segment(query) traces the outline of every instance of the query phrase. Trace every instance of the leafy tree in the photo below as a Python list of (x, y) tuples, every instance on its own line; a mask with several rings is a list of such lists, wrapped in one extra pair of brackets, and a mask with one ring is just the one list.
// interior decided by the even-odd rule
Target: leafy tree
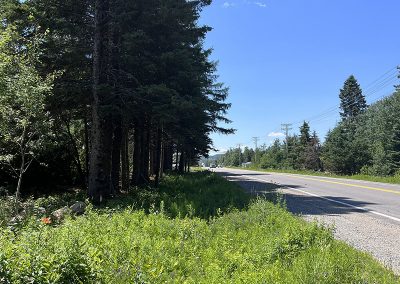
[(262, 156), (260, 160), (260, 164), (261, 168), (264, 168), (269, 169), (267, 168), (277, 169), (282, 168), (285, 155), (284, 152), (283, 148), (279, 140), (280, 139), (276, 139), (272, 145), (268, 148), (267, 148), (265, 152)]
[(0, 161), (9, 165), (18, 180), (16, 191), (16, 200), (20, 195), (23, 177), (34, 159), (36, 154), (44, 146), (45, 138), (50, 133), (51, 121), (45, 102), (48, 97), (51, 93), (53, 78), (49, 78), (43, 79), (34, 67), (37, 58), (34, 48), (37, 39), (33, 39), (33, 42), (27, 43), (25, 51), (19, 54), (16, 49), (14, 54), (7, 54), (10, 50), (6, 47), (12, 43), (11, 38), (18, 37), (13, 31), (11, 26), (0, 34), (0, 137), (1, 142), (5, 145), (0, 152)]

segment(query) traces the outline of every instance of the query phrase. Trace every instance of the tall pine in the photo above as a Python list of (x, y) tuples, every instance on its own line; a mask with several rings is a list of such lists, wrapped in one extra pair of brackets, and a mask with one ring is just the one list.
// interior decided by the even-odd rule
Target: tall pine
[(352, 74), (345, 82), (343, 87), (340, 91), (339, 98), (340, 96), (340, 106), (341, 110), (340, 114), (343, 120), (354, 117), (363, 112), (367, 108), (367, 104), (365, 98), (359, 85), (355, 77)]

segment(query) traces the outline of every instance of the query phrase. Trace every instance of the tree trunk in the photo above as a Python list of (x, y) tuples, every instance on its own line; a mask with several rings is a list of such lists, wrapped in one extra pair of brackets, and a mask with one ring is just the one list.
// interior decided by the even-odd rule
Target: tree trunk
[(91, 142), (92, 144), (90, 156), (89, 173), (89, 183), (88, 194), (94, 203), (101, 203), (105, 198), (111, 194), (111, 158), (112, 136), (112, 125), (110, 115), (106, 113), (105, 106), (106, 98), (109, 98), (110, 92), (108, 85), (110, 61), (109, 33), (109, 26), (110, 22), (109, 13), (109, 0), (95, 0), (95, 30), (94, 41), (93, 64), (93, 89), (92, 112), (92, 125)]
[(176, 150), (175, 165), (175, 171), (178, 171), (179, 159), (179, 149), (178, 146)]
[(122, 136), (122, 132), (121, 119), (119, 118), (115, 120), (114, 135), (113, 134), (112, 164), (111, 174), (112, 188), (112, 194), (116, 195), (115, 194), (120, 192), (119, 181), (120, 183), (120, 178), (121, 156), (121, 150)]
[(141, 159), (142, 153), (141, 155), (142, 150), (142, 146), (141, 142), (142, 142), (141, 136), (143, 135), (143, 128), (141, 123), (136, 123), (134, 130), (134, 135), (133, 166), (132, 179), (131, 181), (132, 185), (138, 185), (141, 172), (141, 165), (142, 167)]
[(25, 153), (21, 153), (21, 161), (19, 173), (18, 182), (16, 190), (16, 203), (19, 200), (20, 196), (21, 189), (23, 176), (25, 169)]
[(122, 191), (127, 192), (129, 189), (129, 136), (128, 127), (125, 125), (123, 125), (122, 135), (121, 156), (121, 164), (122, 162), (121, 171), (121, 181)]
[(70, 125), (69, 121), (67, 119), (64, 121), (67, 129), (67, 133), (70, 140), (73, 152), (74, 162), (78, 172), (78, 184), (82, 186), (85, 184), (85, 176), (82, 168), (82, 164), (80, 160), (79, 152), (78, 147), (74, 138), (71, 132)]
[(85, 141), (85, 182), (86, 186), (88, 186), (88, 182), (89, 166), (89, 157), (90, 149), (89, 144), (90, 146), (89, 139), (89, 132), (88, 117), (88, 113), (85, 109), (84, 122)]
[(164, 141), (163, 150), (163, 171), (169, 171), (173, 169), (173, 151), (172, 146), (170, 141)]
[(182, 151), (180, 156), (179, 163), (178, 172), (180, 173), (184, 173), (185, 169), (185, 156), (184, 151)]
[(142, 153), (141, 162), (142, 164), (141, 169), (141, 173), (139, 181), (139, 184), (143, 185), (144, 184), (148, 184), (149, 182), (149, 172), (150, 152), (150, 147), (149, 149), (150, 143), (150, 128), (149, 130), (150, 125), (147, 124), (145, 128), (144, 127), (144, 132), (142, 136)]
[(155, 159), (154, 163), (155, 179), (155, 186), (158, 187), (159, 183), (160, 176), (161, 172), (161, 144), (162, 134), (162, 130), (160, 126), (158, 126), (157, 131), (156, 140)]

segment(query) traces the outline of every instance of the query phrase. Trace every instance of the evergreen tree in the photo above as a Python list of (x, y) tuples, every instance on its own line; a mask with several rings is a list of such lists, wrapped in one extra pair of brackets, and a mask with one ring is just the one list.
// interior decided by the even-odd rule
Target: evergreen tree
[(310, 139), (310, 128), (309, 124), (305, 121), (304, 121), (302, 126), (300, 128), (300, 144), (304, 147), (305, 147), (309, 144), (311, 140)]
[(367, 107), (366, 101), (359, 84), (352, 74), (345, 82), (343, 87), (340, 91), (339, 98), (340, 96), (340, 106), (341, 110), (340, 114), (343, 120), (354, 117), (358, 115), (364, 111)]

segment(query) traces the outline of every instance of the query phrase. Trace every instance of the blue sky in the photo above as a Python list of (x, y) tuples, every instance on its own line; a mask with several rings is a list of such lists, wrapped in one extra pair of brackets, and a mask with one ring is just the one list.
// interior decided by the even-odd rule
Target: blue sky
[(221, 81), (230, 87), (229, 101), (233, 104), (228, 116), (234, 122), (230, 125), (237, 130), (236, 134), (227, 136), (213, 134), (214, 145), (222, 151), (239, 144), (252, 146), (251, 137), (256, 136), (260, 137), (260, 144), (269, 144), (280, 131), (280, 123), (292, 123), (296, 133), (302, 120), (309, 120), (311, 127), (322, 139), (338, 120), (339, 91), (347, 77), (352, 74), (357, 78), (369, 103), (394, 91), (393, 84), (399, 84), (394, 67), (400, 64), (400, 28), (398, 24), (400, 5), (399, 0), (272, 0), (229, 0), (214, 0), (213, 4), (205, 9), (202, 14), (201, 23), (213, 27), (213, 31), (208, 34), (205, 45), (214, 49), (212, 59), (219, 61), (218, 72)]

